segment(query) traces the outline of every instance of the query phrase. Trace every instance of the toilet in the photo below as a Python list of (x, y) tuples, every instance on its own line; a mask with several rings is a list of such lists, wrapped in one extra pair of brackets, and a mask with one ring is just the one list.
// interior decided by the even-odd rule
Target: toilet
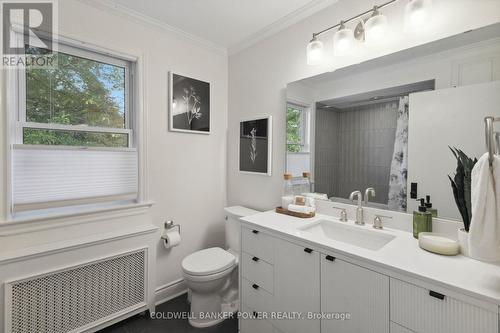
[(199, 328), (210, 327), (224, 320), (224, 316), (216, 315), (223, 313), (228, 314), (238, 311), (238, 264), (240, 257), (240, 218), (258, 213), (258, 211), (241, 206), (225, 207), (225, 249), (218, 247), (207, 248), (193, 253), (184, 258), (182, 262), (182, 269), (185, 282), (188, 287), (191, 306), (191, 314), (189, 322), (192, 326)]

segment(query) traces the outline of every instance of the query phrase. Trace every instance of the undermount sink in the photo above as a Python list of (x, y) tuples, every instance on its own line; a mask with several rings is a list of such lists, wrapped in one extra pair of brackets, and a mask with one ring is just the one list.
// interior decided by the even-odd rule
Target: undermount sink
[(359, 227), (347, 225), (336, 222), (325, 220), (320, 220), (309, 225), (304, 226), (297, 229), (313, 236), (321, 237), (349, 244), (359, 247), (371, 250), (379, 250), (395, 238), (396, 237), (379, 231), (363, 229), (363, 227)]

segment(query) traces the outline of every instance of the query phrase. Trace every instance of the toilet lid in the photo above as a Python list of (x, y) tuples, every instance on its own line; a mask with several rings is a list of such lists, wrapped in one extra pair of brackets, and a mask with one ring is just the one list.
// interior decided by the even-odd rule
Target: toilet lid
[(235, 263), (235, 256), (219, 247), (215, 247), (198, 251), (189, 255), (182, 260), (182, 267), (185, 273), (192, 275), (208, 275), (217, 273), (232, 267)]

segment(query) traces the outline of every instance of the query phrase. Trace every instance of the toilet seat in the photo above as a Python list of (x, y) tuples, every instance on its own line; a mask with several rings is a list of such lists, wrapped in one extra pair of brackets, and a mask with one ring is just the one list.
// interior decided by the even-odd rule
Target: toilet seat
[(233, 254), (218, 247), (214, 247), (198, 251), (189, 255), (183, 259), (182, 264), (183, 273), (191, 277), (204, 277), (206, 280), (209, 276), (216, 275), (220, 275), (217, 273), (222, 273), (227, 274), (227, 270), (234, 268), (236, 262), (236, 258)]
[(183, 275), (185, 279), (194, 282), (209, 282), (229, 275), (233, 270), (235, 266), (233, 266), (223, 271), (208, 275), (191, 275), (183, 271)]

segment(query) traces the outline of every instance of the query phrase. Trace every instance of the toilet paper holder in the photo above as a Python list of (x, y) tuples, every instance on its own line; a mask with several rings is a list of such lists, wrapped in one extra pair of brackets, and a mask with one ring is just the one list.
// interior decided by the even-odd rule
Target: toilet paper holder
[[(170, 221), (166, 221), (164, 224), (165, 229), (168, 230), (175, 228), (179, 228), (178, 229), (179, 234), (181, 234), (181, 226), (178, 224), (174, 224), (174, 221), (172, 220), (168, 220)], [(163, 235), (162, 238), (164, 239)]]

